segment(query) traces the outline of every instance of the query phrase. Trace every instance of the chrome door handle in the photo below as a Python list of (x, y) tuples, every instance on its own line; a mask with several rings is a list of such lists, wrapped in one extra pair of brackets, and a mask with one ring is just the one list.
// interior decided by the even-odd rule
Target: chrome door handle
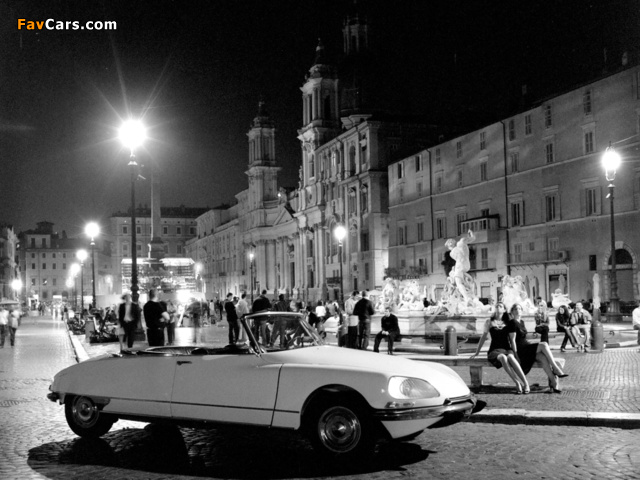
[(179, 361), (178, 360), (177, 365), (190, 364), (193, 362), (189, 361)]

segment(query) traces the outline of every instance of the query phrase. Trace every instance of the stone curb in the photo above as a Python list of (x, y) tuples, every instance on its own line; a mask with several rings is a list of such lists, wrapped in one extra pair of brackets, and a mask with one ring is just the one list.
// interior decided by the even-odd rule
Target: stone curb
[(78, 363), (85, 361), (90, 359), (90, 358), (81, 342), (73, 332), (71, 329), (67, 329), (68, 334), (74, 350), (76, 359)]
[(592, 427), (601, 427), (631, 429), (640, 429), (640, 414), (619, 413), (611, 412), (563, 411), (529, 411), (522, 409), (486, 409), (472, 415), (468, 421), (475, 423), (525, 424), (526, 425), (557, 425)]

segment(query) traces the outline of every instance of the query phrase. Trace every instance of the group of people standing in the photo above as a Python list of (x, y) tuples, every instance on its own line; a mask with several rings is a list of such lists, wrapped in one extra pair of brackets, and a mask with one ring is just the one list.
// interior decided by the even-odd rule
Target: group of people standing
[(22, 315), (21, 308), (17, 305), (8, 310), (4, 306), (0, 306), (0, 348), (4, 348), (5, 341), (7, 334), (9, 337), (11, 347), (15, 347), (15, 342), (16, 332), (20, 324), (20, 319)]
[(486, 339), (490, 336), (491, 342), (487, 356), (489, 361), (498, 369), (503, 368), (515, 383), (517, 394), (530, 394), (530, 386), (526, 376), (536, 361), (540, 363), (548, 378), (549, 389), (547, 393), (561, 393), (560, 383), (559, 379), (568, 376), (556, 362), (548, 345), (548, 330), (546, 340), (538, 343), (532, 343), (527, 340), (527, 330), (522, 318), (523, 310), (522, 305), (515, 303), (507, 313), (504, 303), (498, 302), (494, 314), (487, 320), (475, 354), (471, 357), (473, 358), (479, 354)]

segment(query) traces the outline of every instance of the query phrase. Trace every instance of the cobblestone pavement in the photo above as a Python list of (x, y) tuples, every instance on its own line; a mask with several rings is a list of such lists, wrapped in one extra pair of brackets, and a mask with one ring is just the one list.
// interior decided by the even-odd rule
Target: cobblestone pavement
[[(616, 428), (487, 424), (465, 423), (426, 432), (412, 442), (382, 447), (373, 461), (355, 465), (338, 465), (320, 462), (304, 441), (291, 441), (291, 435), (258, 430), (211, 430), (169, 429), (135, 422), (119, 421), (101, 440), (89, 441), (77, 438), (67, 426), (62, 407), (47, 400), (46, 395), (51, 378), (58, 370), (75, 363), (74, 352), (63, 324), (41, 316), (36, 326), (28, 317), (19, 330), (15, 348), (0, 349), (0, 478), (8, 480), (40, 478), (63, 479), (86, 479), (247, 478), (317, 478), (334, 477), (380, 479), (407, 478), (446, 478), (505, 479), (520, 478), (597, 479), (610, 478), (631, 479), (640, 478), (640, 458), (637, 454), (637, 431)], [(563, 387), (569, 391), (595, 379), (613, 391), (625, 392), (626, 375), (637, 370), (637, 349), (622, 349), (587, 355), (567, 354), (567, 370), (571, 375)], [(563, 395), (533, 394), (526, 398), (505, 393), (480, 392), (480, 398), (510, 401), (512, 406), (531, 401), (536, 409), (543, 409), (537, 402), (564, 402)], [(206, 343), (226, 343), (227, 327), (208, 327), (205, 332)], [(91, 357), (117, 349), (119, 344), (91, 345), (82, 343)], [(178, 343), (190, 343), (192, 330), (178, 329)], [(601, 404), (579, 404), (579, 408), (606, 408), (605, 402)], [(485, 381), (491, 381), (492, 372), (485, 374)], [(634, 370), (628, 368), (629, 363), (636, 365)]]

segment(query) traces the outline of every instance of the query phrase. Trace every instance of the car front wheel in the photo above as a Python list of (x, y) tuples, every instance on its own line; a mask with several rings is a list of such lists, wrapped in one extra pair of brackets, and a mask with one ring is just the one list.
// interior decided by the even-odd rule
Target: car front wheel
[(65, 402), (65, 414), (67, 422), (72, 431), (81, 437), (88, 438), (97, 438), (107, 433), (115, 422), (115, 419), (101, 413), (96, 405), (91, 398), (83, 396), (77, 396)]
[(365, 409), (356, 402), (349, 400), (332, 399), (330, 402), (318, 401), (312, 405), (307, 415), (307, 434), (315, 450), (329, 456), (346, 459), (355, 458), (361, 458), (372, 453), (375, 445), (375, 436), (371, 421), (365, 413)]

